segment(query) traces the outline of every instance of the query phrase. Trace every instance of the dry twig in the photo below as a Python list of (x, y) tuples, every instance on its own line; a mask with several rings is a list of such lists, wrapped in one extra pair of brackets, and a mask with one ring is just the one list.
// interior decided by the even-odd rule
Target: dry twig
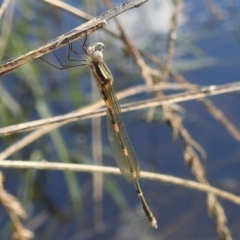
[[(119, 168), (111, 167), (101, 166), (81, 164), (74, 164), (64, 163), (50, 162), (44, 161), (40, 162), (15, 160), (15, 161), (8, 160), (0, 161), (0, 167), (5, 168), (31, 169), (44, 170), (48, 170), (71, 171), (83, 172), (96, 173), (103, 173), (108, 174), (121, 175)], [(220, 197), (230, 201), (236, 204), (240, 205), (240, 197), (222, 190), (213, 187), (209, 185), (198, 183), (193, 181), (175, 177), (156, 173), (152, 173), (144, 171), (141, 171), (141, 178), (157, 181), (161, 181), (163, 182), (172, 184), (208, 193), (215, 194)]]
[[(239, 91), (240, 89), (240, 84), (238, 81), (237, 83), (227, 84), (216, 86), (205, 87), (198, 90), (187, 91), (183, 93), (175, 94), (161, 98), (155, 98), (147, 100), (130, 103), (121, 105), (122, 112), (132, 111), (135, 110), (158, 106), (167, 105), (173, 103), (187, 101), (189, 100), (202, 98), (207, 96), (211, 96), (219, 94), (223, 94), (225, 93)], [(68, 114), (45, 119), (38, 120), (26, 123), (19, 124), (6, 127), (0, 129), (0, 136), (4, 136), (24, 131), (30, 131), (48, 124), (59, 123), (65, 121), (69, 122), (76, 121), (80, 119), (86, 119), (105, 115), (106, 110), (102, 109), (89, 112), (88, 110), (84, 109), (83, 110)]]
[(34, 234), (30, 231), (29, 230), (24, 228), (24, 227), (21, 223), (19, 218), (24, 218), (28, 217), (25, 211), (20, 204), (17, 199), (7, 192), (3, 187), (3, 176), (1, 172), (0, 173), (0, 202), (2, 203), (11, 219), (15, 230), (13, 235), (13, 239), (22, 240), (27, 240), (33, 238)]
[(108, 11), (97, 17), (66, 33), (47, 43), (35, 50), (33, 50), (26, 54), (22, 56), (4, 64), (4, 65), (0, 66), (0, 77), (8, 73), (14, 69), (32, 60), (42, 56), (59, 48), (65, 45), (82, 37), (94, 31), (107, 25), (106, 21), (132, 8), (138, 7), (148, 0), (133, 0), (122, 4)]

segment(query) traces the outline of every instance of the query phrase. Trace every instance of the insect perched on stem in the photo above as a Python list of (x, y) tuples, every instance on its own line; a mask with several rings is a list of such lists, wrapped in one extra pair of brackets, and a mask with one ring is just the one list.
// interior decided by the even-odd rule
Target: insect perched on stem
[(87, 55), (88, 56), (86, 60), (80, 60), (70, 57), (70, 51), (76, 54), (80, 54), (72, 49), (72, 43), (69, 42), (68, 55), (68, 59), (74, 61), (80, 61), (80, 64), (72, 65), (63, 65), (59, 59), (53, 51), (61, 67), (58, 67), (50, 63), (43, 59), (43, 60), (51, 65), (56, 68), (61, 69), (71, 68), (76, 66), (89, 65), (92, 75), (97, 85), (99, 91), (105, 103), (107, 110), (106, 116), (107, 120), (107, 127), (108, 137), (113, 154), (119, 168), (122, 174), (127, 180), (135, 185), (136, 191), (141, 202), (144, 211), (150, 223), (153, 227), (157, 228), (157, 222), (146, 201), (143, 194), (139, 184), (138, 180), (140, 176), (140, 170), (136, 156), (130, 140), (126, 130), (121, 116), (121, 112), (116, 95), (112, 86), (114, 80), (112, 75), (110, 71), (106, 65), (103, 61), (104, 43), (99, 42), (89, 47), (86, 46), (87, 35), (86, 35), (82, 48)]

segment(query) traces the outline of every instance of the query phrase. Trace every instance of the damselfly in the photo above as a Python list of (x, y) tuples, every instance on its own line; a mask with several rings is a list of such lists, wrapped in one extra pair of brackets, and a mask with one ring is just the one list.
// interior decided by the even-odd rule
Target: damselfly
[(140, 199), (142, 206), (147, 217), (150, 223), (153, 227), (157, 228), (157, 222), (148, 205), (145, 199), (139, 184), (138, 180), (140, 176), (140, 170), (136, 156), (122, 119), (120, 107), (115, 93), (112, 86), (114, 80), (112, 75), (110, 71), (106, 65), (103, 61), (104, 44), (100, 42), (97, 43), (92, 46), (87, 47), (86, 43), (87, 37), (86, 37), (82, 46), (83, 50), (88, 56), (86, 60), (80, 60), (70, 57), (70, 51), (76, 54), (80, 54), (72, 49), (72, 43), (69, 42), (68, 55), (69, 60), (77, 61), (81, 61), (81, 64), (73, 65), (63, 65), (59, 58), (58, 58), (54, 52), (53, 52), (61, 66), (62, 67), (58, 67), (48, 62), (51, 65), (59, 69), (64, 69), (84, 65), (89, 65), (92, 75), (97, 85), (99, 91), (105, 103), (107, 110), (106, 116), (107, 120), (107, 126), (108, 138), (111, 146), (112, 152), (114, 156), (118, 166), (122, 174), (127, 180), (135, 185), (136, 191)]

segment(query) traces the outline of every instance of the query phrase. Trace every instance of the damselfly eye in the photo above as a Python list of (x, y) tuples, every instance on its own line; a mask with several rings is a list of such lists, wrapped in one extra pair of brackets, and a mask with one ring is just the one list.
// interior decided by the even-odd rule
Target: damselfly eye
[(98, 51), (103, 52), (103, 51), (105, 47), (103, 43), (101, 42), (99, 42), (95, 44), (94, 47), (95, 47), (95, 51)]
[(89, 55), (92, 55), (95, 50), (94, 47), (90, 46), (91, 47), (88, 47), (87, 51)]
[(103, 53), (100, 51), (96, 51), (92, 53), (91, 58), (94, 62), (102, 62), (103, 60)]

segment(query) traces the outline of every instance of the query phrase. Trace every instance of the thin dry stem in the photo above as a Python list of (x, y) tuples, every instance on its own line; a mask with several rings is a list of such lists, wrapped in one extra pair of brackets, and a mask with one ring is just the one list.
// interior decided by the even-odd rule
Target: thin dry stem
[(182, 8), (182, 2), (178, 0), (173, 0), (174, 6), (173, 12), (170, 20), (168, 37), (166, 53), (167, 53), (163, 66), (162, 71), (162, 77), (164, 81), (166, 81), (169, 75), (169, 71), (171, 66), (171, 62), (173, 57), (174, 51), (175, 42), (177, 35), (178, 17), (179, 13)]
[(64, 2), (57, 0), (42, 0), (45, 1), (47, 3), (52, 5), (65, 11), (72, 13), (72, 14), (77, 16), (84, 20), (90, 20), (94, 18), (94, 17), (86, 13), (81, 10), (74, 7)]
[(1, 18), (3, 14), (6, 10), (6, 9), (10, 3), (12, 1), (10, 0), (4, 0), (2, 3), (1, 7), (0, 8), (0, 18)]
[[(69, 123), (69, 119), (65, 121), (60, 122), (62, 123), (57, 123), (45, 126), (29, 134), (10, 146), (6, 149), (0, 153), (0, 160), (6, 159), (14, 153), (18, 151), (23, 148), (37, 139), (53, 130), (66, 124)], [(145, 85), (141, 85), (137, 86), (131, 87), (122, 91), (117, 94), (118, 98), (119, 99), (120, 99), (131, 96), (132, 95), (144, 92), (146, 89)], [(178, 85), (180, 84), (163, 83), (152, 86), (150, 89), (152, 90), (167, 89), (185, 89), (187, 86), (189, 89), (189, 85), (184, 86), (184, 84)], [(102, 100), (99, 101), (90, 105), (90, 106), (79, 109), (70, 114), (87, 112), (87, 111), (91, 112), (95, 109), (102, 107), (104, 104)], [(196, 88), (196, 86), (192, 84), (192, 88)]]
[(26, 54), (15, 59), (0, 66), (0, 76), (2, 76), (8, 73), (22, 65), (27, 63), (46, 54), (67, 44), (72, 41), (74, 41), (88, 34), (101, 28), (106, 26), (106, 24), (107, 24), (105, 20), (99, 20), (99, 18), (96, 18), (66, 33), (47, 43), (37, 49), (31, 51)]
[[(50, 4), (76, 16), (80, 18), (81, 19), (86, 20), (90, 20), (94, 17), (80, 10), (75, 8), (70, 5), (59, 0), (44, 0), (45, 2)], [(107, 32), (113, 36), (117, 38), (121, 37), (120, 36), (117, 32), (113, 30), (108, 27), (102, 29)]]
[(2, 203), (11, 219), (14, 226), (15, 232), (13, 233), (14, 239), (25, 240), (31, 239), (34, 236), (32, 232), (27, 229), (25, 229), (21, 223), (19, 218), (26, 218), (27, 216), (26, 212), (24, 210), (16, 198), (7, 192), (5, 190), (3, 187), (3, 176), (1, 172), (0, 173), (0, 202)]
[[(178, 94), (175, 94), (161, 98), (155, 98), (147, 100), (134, 102), (133, 103), (125, 104), (121, 105), (122, 112), (132, 111), (134, 110), (171, 104), (173, 103), (186, 101), (196, 99), (202, 98), (208, 96), (210, 96), (232, 92), (240, 91), (240, 82), (235, 83), (227, 84), (216, 86), (205, 87), (197, 90), (193, 90)], [(85, 109), (81, 111), (51, 118), (43, 119), (25, 123), (10, 126), (2, 128), (0, 128), (0, 136), (4, 136), (24, 131), (29, 131), (49, 124), (58, 123), (65, 121), (71, 122), (76, 121), (80, 119), (86, 119), (94, 117), (97, 117), (105, 115), (105, 109), (96, 110), (91, 112)]]
[(40, 57), (61, 47), (65, 45), (82, 37), (86, 35), (107, 25), (106, 21), (132, 8), (138, 7), (148, 0), (133, 0), (122, 4), (104, 13), (99, 16), (64, 34), (45, 44), (39, 48), (31, 51), (24, 55), (4, 64), (4, 65), (0, 66), (0, 77), (10, 72), (16, 68), (32, 60)]
[[(220, 239), (230, 240), (232, 239), (231, 234), (227, 226), (227, 219), (223, 208), (217, 199), (215, 194), (211, 193), (208, 193), (207, 198), (207, 206), (209, 214), (209, 215), (215, 219), (216, 228), (218, 235)], [(184, 154), (184, 158), (186, 163), (191, 169), (194, 176), (199, 182), (204, 184), (209, 185), (208, 181), (207, 180), (204, 168), (199, 159), (197, 155), (192, 147), (188, 145), (186, 145)]]
[[(93, 173), (104, 173), (108, 174), (121, 175), (120, 171), (118, 168), (102, 166), (99, 166), (76, 164), (61, 163), (44, 161), (40, 162), (33, 162), (17, 160), (13, 161), (8, 160), (0, 161), (0, 167), (4, 168), (25, 169), (51, 170), (57, 170), (61, 171), (65, 170), (70, 171), (86, 172)], [(232, 202), (236, 204), (240, 205), (240, 197), (222, 190), (215, 188), (211, 186), (184, 179), (166, 175), (141, 171), (141, 179), (146, 179), (168, 183), (200, 191), (217, 195), (219, 197), (223, 198)]]
[[(198, 156), (193, 148), (194, 147), (193, 142), (196, 144), (193, 140), (188, 132), (184, 127), (179, 116), (168, 106), (163, 106), (164, 113), (164, 117), (171, 127), (173, 132), (173, 136), (175, 137), (179, 135), (183, 140), (185, 144), (185, 148), (184, 155), (185, 163), (190, 167), (193, 174), (196, 179), (201, 183), (208, 185), (208, 183), (204, 168)], [(214, 194), (209, 193), (207, 196), (207, 207), (211, 217), (215, 220), (216, 230), (219, 238), (223, 240), (232, 240), (230, 231), (227, 226), (227, 221), (224, 210)], [(181, 0), (173, 0), (174, 5), (174, 9), (173, 14), (171, 21), (171, 25), (169, 33), (167, 52), (168, 50), (168, 57), (163, 65), (164, 69), (163, 75), (165, 80), (168, 78), (170, 66), (170, 62), (172, 58), (174, 47), (174, 42), (176, 34), (177, 22), (177, 16), (179, 12), (181, 4)]]
[[(131, 41), (130, 39), (125, 32), (120, 22), (117, 18), (114, 18), (114, 20), (117, 26), (120, 33), (120, 34), (119, 38), (123, 41), (126, 46), (127, 50), (132, 57), (133, 57), (136, 64), (140, 69), (141, 73), (142, 76), (145, 81), (147, 86), (151, 86), (153, 81), (152, 80), (152, 69), (149, 67), (147, 65), (144, 60), (141, 56), (138, 50)], [(105, 0), (104, 2), (107, 7), (110, 8), (112, 7), (111, 3), (109, 0)]]
[[(219, 109), (208, 99), (205, 99), (203, 98), (198, 100), (209, 112), (213, 117), (223, 125), (232, 136), (234, 138), (239, 141), (240, 141), (240, 132), (232, 122), (225, 116), (223, 112)], [(160, 68), (164, 65), (163, 64), (160, 59), (159, 59), (153, 55), (143, 50), (139, 51), (148, 59), (155, 64)], [(175, 80), (176, 82), (184, 84), (188, 84), (187, 80), (185, 80), (183, 76), (182, 76), (172, 69), (171, 68), (169, 73), (171, 78)]]

